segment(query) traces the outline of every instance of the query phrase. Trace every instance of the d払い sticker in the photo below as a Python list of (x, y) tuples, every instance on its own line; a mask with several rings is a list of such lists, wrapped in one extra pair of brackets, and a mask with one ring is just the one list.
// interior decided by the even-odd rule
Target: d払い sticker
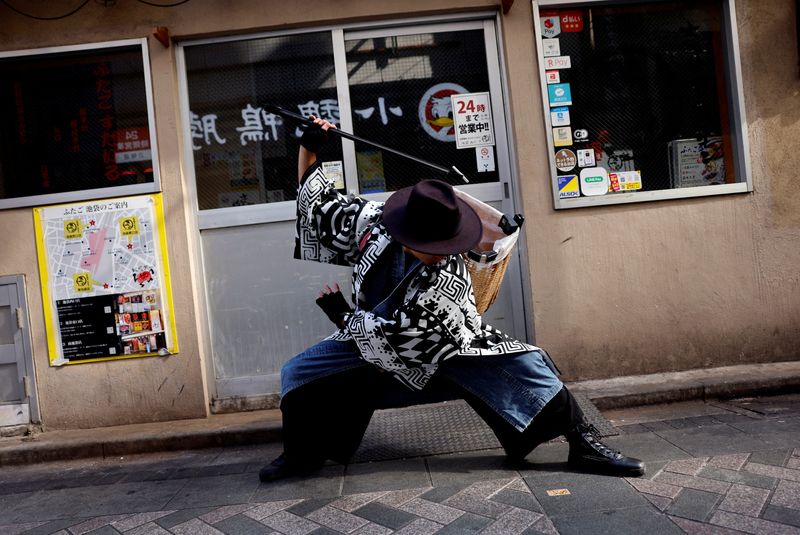
[(554, 70), (550, 71), (546, 71), (545, 74), (547, 84), (555, 84), (560, 83), (560, 74), (558, 70)]
[(572, 137), (572, 132), (570, 127), (560, 127), (558, 128), (553, 128), (553, 134), (554, 146), (558, 147), (563, 146), (568, 146), (573, 144)]
[(574, 10), (576, 11), (566, 11), (561, 13), (559, 22), (560, 30), (564, 32), (571, 32), (569, 33), (580, 32), (583, 30), (583, 15), (581, 11)]
[(570, 171), (575, 168), (577, 161), (575, 154), (572, 150), (567, 149), (563, 149), (558, 151), (555, 155), (555, 163), (557, 168), (561, 171), (566, 172)]

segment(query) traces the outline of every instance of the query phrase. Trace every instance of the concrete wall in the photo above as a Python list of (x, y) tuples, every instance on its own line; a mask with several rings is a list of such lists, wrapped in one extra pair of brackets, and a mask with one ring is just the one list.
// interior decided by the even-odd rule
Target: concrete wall
[[(769, 11), (758, 0), (739, 0), (737, 6), (755, 193), (555, 212), (553, 208), (530, 3), (518, 0), (501, 22), (511, 103), (513, 131), (527, 231), (536, 342), (551, 351), (570, 380), (744, 363), (797, 359), (800, 342), (800, 194), (796, 185), (797, 154), (790, 149), (798, 138), (798, 77), (794, 27), (794, 1), (771, 0)], [(52, 427), (85, 427), (206, 415), (207, 399), (202, 355), (205, 344), (197, 334), (204, 318), (195, 305), (202, 281), (192, 277), (195, 233), (183, 189), (174, 47), (166, 49), (149, 37), (161, 171), (181, 355), (164, 358), (150, 358), (53, 368), (49, 368), (30, 208), (0, 211), (0, 227), (17, 231), (0, 234), (0, 274), (26, 273), (40, 403), (45, 423)], [(0, 49), (10, 50), (149, 36), (154, 25), (167, 26), (175, 39), (282, 28), (484, 9), (495, 11), (499, 1), (368, 1), (359, 0), (286, 2), (193, 0), (176, 8), (157, 8), (126, 0), (108, 8), (90, 1), (79, 13), (60, 21), (33, 21), (0, 6)], [(25, 8), (43, 16), (68, 11), (75, 4), (66, 0), (32, 4)], [(612, 231), (622, 227), (637, 230), (626, 236)]]

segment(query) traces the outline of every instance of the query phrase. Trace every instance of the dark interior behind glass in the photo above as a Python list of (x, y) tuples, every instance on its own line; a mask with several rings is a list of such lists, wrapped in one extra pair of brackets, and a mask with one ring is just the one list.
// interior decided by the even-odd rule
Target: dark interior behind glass
[(45, 55), (21, 56), (0, 59), (0, 197), (5, 199), (154, 182), (142, 51), (139, 45)]
[[(558, 36), (561, 56), (570, 56), (571, 68), (559, 70), (560, 82), (570, 84), (573, 104), (569, 107), (572, 131), (584, 129), (589, 132), (585, 143), (575, 138), (573, 149), (595, 148), (596, 161), (610, 172), (625, 170), (641, 171), (642, 190), (659, 190), (682, 187), (736, 182), (723, 66), (725, 62), (720, 20), (721, 6), (719, 0), (683, 1), (638, 3), (541, 11), (542, 16), (580, 12), (583, 23), (581, 31), (562, 31)], [(705, 166), (700, 179), (681, 181), (674, 165), (679, 152), (696, 148), (696, 162)], [(558, 175), (569, 175), (577, 171), (558, 171)]]

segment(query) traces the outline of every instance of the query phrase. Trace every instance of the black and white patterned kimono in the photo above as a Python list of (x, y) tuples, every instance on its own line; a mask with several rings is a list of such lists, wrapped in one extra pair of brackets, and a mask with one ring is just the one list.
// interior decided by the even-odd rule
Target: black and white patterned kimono
[[(390, 269), (392, 258), (400, 249), (381, 222), (383, 204), (338, 193), (317, 162), (306, 171), (298, 191), (295, 258), (354, 267), (352, 280), (355, 310), (345, 317), (345, 326), (318, 345), (290, 360), (282, 371), (282, 394), (319, 376), (335, 373), (337, 367), (347, 369), (365, 361), (385, 370), (412, 390), (422, 390), (438, 370), (479, 397), (519, 430), (525, 429), (538, 411), (563, 387), (545, 353), (534, 346), (520, 342), (483, 323), (477, 311), (469, 273), (461, 255), (452, 255), (433, 265), (418, 264), (392, 281), (393, 287), (381, 289), (380, 300), (375, 299), (375, 289), (386, 282), (378, 273)], [(352, 347), (353, 341), (358, 353), (349, 357), (340, 355), (342, 347)], [(309, 364), (313, 358), (320, 358), (318, 366)], [(329, 357), (314, 357), (324, 353)]]

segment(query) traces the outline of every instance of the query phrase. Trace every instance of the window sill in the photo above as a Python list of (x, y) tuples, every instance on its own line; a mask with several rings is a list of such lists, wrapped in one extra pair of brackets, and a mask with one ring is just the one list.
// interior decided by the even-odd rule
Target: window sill
[(751, 190), (746, 183), (729, 184), (683, 188), (664, 190), (609, 194), (598, 196), (570, 198), (564, 199), (555, 199), (555, 206), (556, 210), (575, 208), (600, 206), (676, 199), (700, 197), (738, 193), (745, 193)]

